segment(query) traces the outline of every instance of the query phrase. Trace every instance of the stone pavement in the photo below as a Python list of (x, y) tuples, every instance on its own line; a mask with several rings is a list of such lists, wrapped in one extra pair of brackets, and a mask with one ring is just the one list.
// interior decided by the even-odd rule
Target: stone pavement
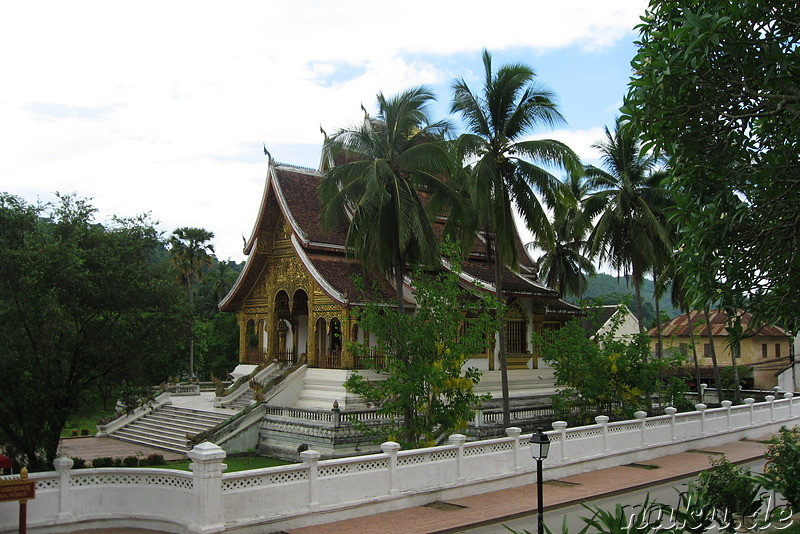
[(93, 459), (102, 457), (123, 458), (129, 456), (135, 456), (143, 458), (151, 454), (160, 454), (167, 460), (185, 459), (186, 455), (144, 445), (124, 441), (107, 437), (80, 437), (62, 438), (59, 444), (58, 452), (60, 456), (78, 457), (87, 461), (87, 465)]
[[(457, 533), (469, 528), (501, 522), (536, 513), (536, 488), (534, 484), (421, 506), (309, 527), (287, 530), (282, 534), (351, 534), (355, 532), (366, 534), (434, 534)], [(758, 440), (744, 440), (659, 458), (637, 464), (602, 469), (545, 482), (544, 491), (545, 511), (553, 509), (684, 478), (709, 468), (711, 459), (724, 455), (731, 463), (743, 463), (762, 457), (767, 447), (763, 443), (770, 435)], [(118, 534), (150, 534), (150, 530), (116, 528), (79, 531), (85, 534), (111, 533)], [(499, 523), (497, 532), (507, 532)], [(642, 466), (657, 466), (655, 469)]]

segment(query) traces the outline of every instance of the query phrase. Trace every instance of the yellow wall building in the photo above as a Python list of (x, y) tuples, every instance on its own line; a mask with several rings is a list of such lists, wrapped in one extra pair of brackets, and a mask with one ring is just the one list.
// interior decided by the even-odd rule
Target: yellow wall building
[[(740, 318), (745, 337), (741, 343), (740, 357), (737, 361), (738, 365), (752, 367), (754, 387), (758, 389), (770, 389), (777, 384), (776, 373), (789, 366), (791, 336), (783, 329), (773, 325), (757, 325), (749, 313), (743, 313)], [(663, 353), (677, 352), (685, 356), (692, 365), (695, 353), (705, 381), (709, 378), (712, 367), (711, 348), (705, 314), (694, 310), (689, 314), (683, 314), (661, 325), (663, 341)], [(729, 337), (726, 327), (728, 316), (724, 313), (717, 311), (711, 311), (709, 317), (711, 324), (711, 334), (718, 364), (722, 368), (732, 366), (731, 350), (729, 344)], [(648, 333), (652, 338), (651, 346), (653, 353), (657, 353), (657, 329), (653, 328)], [(714, 382), (707, 382), (712, 387)]]

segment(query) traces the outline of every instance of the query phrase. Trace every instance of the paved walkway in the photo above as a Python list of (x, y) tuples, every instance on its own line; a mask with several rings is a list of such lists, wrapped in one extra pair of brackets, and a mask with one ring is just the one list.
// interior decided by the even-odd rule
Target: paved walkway
[(59, 444), (59, 456), (65, 456), (82, 458), (88, 462), (96, 458), (104, 457), (121, 458), (132, 456), (143, 458), (151, 454), (161, 454), (165, 460), (171, 460), (184, 459), (187, 455), (153, 447), (123, 441), (107, 437), (93, 437), (82, 437), (62, 438)]
[[(310, 527), (288, 530), (285, 534), (349, 534), (356, 532), (375, 534), (433, 534), (455, 533), (471, 528), (537, 513), (536, 488), (534, 484), (423, 506)], [(711, 459), (723, 454), (733, 463), (745, 462), (761, 457), (765, 451), (765, 445), (759, 441), (740, 441), (656, 459), (632, 466), (622, 466), (604, 469), (545, 482), (544, 489), (545, 510), (573, 504), (687, 477), (709, 468)], [(502, 526), (498, 524), (498, 532), (507, 532)], [(653, 470), (640, 465), (659, 466)]]
[[(469, 528), (496, 523), (536, 513), (536, 485), (530, 485), (437, 503), (309, 527), (288, 530), (283, 534), (350, 534), (357, 532), (368, 534), (434, 534), (457, 533)], [(545, 482), (544, 492), (545, 510), (557, 508), (684, 478), (709, 468), (711, 459), (725, 455), (733, 464), (746, 462), (762, 457), (767, 447), (762, 442), (771, 436), (753, 441), (745, 440), (659, 458), (638, 464), (603, 469)], [(146, 534), (154, 531), (135, 529), (101, 529), (81, 531), (85, 534), (107, 532), (117, 534)], [(498, 533), (507, 531), (498, 524)], [(657, 467), (647, 469), (644, 465)]]

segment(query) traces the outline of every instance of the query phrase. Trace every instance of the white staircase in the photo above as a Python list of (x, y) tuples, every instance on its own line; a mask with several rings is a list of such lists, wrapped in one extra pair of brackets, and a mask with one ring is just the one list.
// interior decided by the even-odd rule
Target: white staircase
[(110, 437), (122, 440), (181, 453), (185, 453), (189, 451), (186, 434), (196, 434), (210, 429), (229, 418), (229, 414), (201, 411), (169, 405), (165, 405), (151, 413), (113, 432)]
[[(336, 370), (312, 368), (307, 368), (303, 380), (303, 386), (298, 399), (294, 404), (294, 408), (330, 410), (335, 400), (338, 404), (340, 409), (353, 411), (366, 408), (365, 400), (345, 390), (344, 383), (352, 372), (347, 370)], [(362, 371), (358, 372), (370, 379), (377, 379), (378, 375), (371, 371)]]

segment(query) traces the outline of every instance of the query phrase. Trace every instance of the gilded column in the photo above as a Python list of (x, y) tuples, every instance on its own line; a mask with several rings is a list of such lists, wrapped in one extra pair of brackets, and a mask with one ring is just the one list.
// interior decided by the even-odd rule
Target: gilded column
[(246, 325), (247, 323), (246, 318), (243, 312), (240, 311), (236, 313), (237, 321), (239, 328), (239, 363), (244, 364), (249, 363), (246, 361), (247, 355), (247, 338)]

